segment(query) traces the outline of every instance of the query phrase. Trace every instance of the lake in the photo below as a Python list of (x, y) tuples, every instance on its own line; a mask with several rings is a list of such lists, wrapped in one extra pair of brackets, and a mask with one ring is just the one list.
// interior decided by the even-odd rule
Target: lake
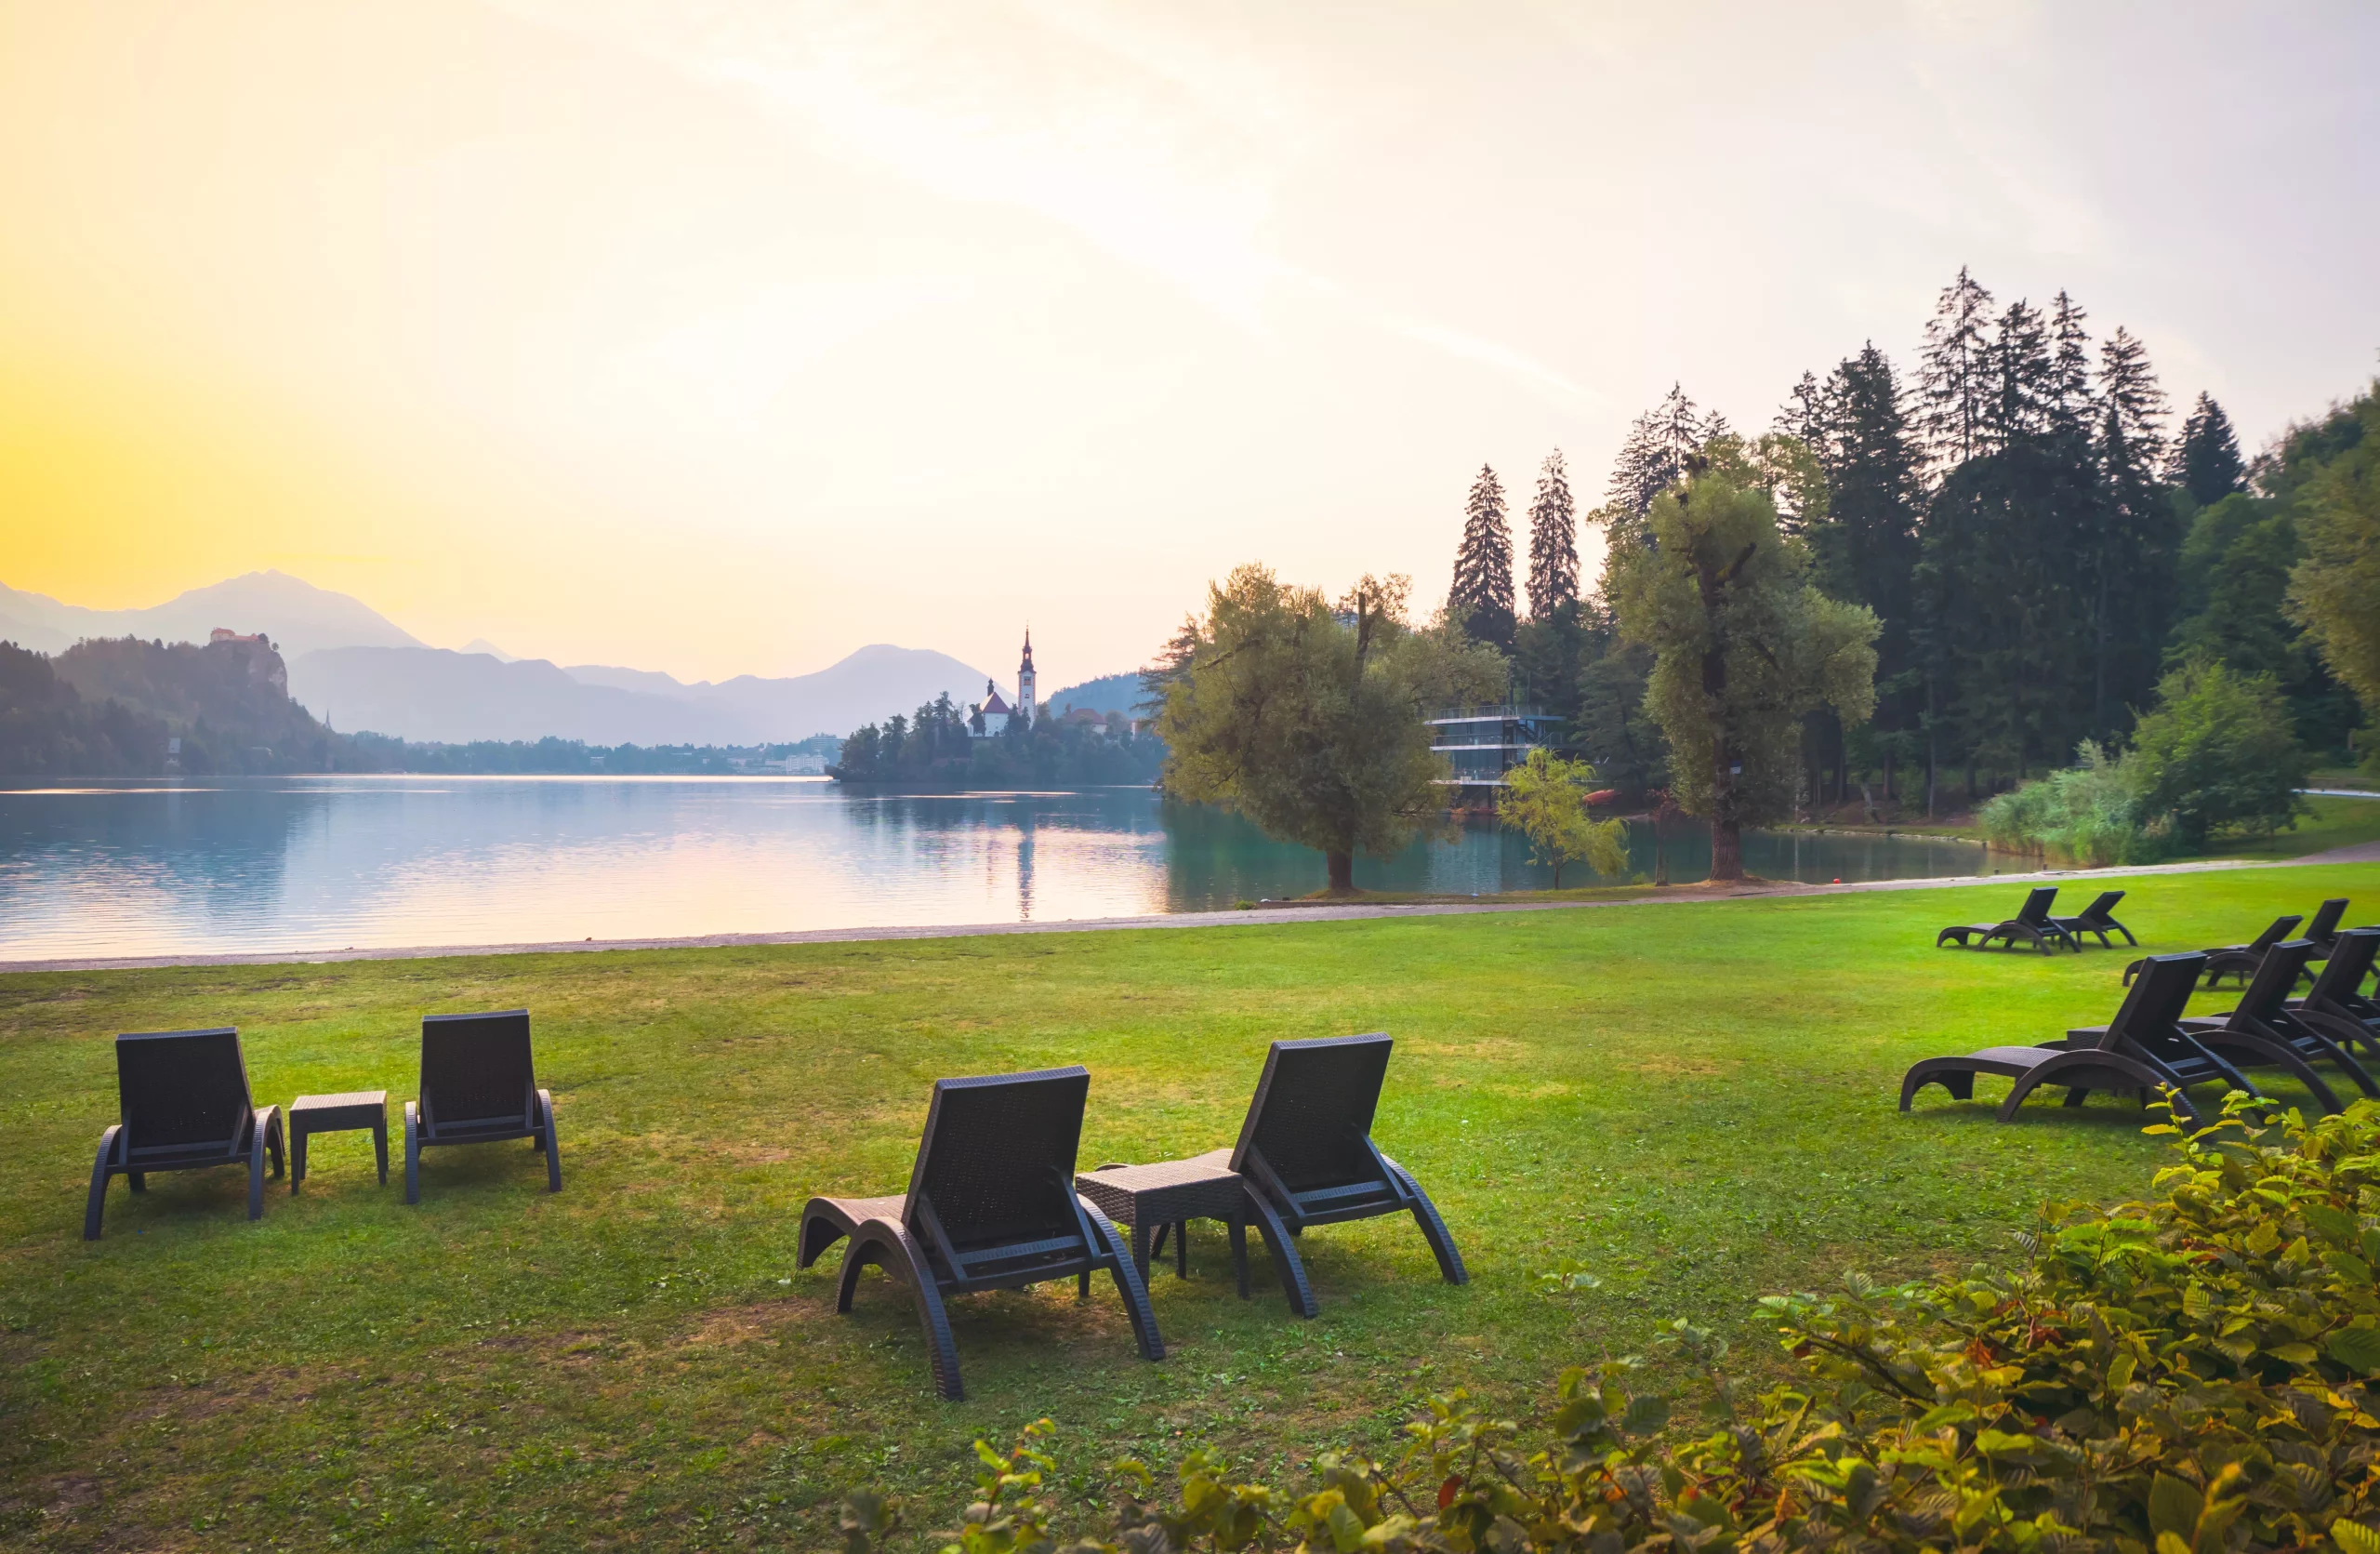
[[(1236, 815), (1163, 802), (1145, 789), (912, 796), (851, 792), (818, 778), (298, 777), (0, 788), (0, 961), (641, 937), (1098, 917), (1201, 910), (1309, 893), (1324, 883), (1320, 855), (1272, 842)], [(1754, 833), (1745, 838), (1746, 867), (1755, 874), (1816, 882), (1973, 874), (1988, 868), (1979, 846), (1918, 839)], [(1355, 880), (1366, 888), (1482, 894), (1551, 883), (1521, 838), (1475, 822), (1390, 858), (1359, 857)], [(1671, 879), (1692, 882), (1708, 872), (1708, 833), (1667, 841)], [(1651, 873), (1654, 840), (1641, 825), (1633, 835), (1633, 867)]]

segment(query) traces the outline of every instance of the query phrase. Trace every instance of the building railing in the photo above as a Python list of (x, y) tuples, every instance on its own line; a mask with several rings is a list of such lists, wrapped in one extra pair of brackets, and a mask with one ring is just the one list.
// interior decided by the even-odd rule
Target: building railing
[(1544, 721), (1550, 716), (1542, 706), (1521, 704), (1489, 704), (1446, 710), (1426, 719), (1426, 723), (1434, 724), (1470, 722), (1495, 721)]

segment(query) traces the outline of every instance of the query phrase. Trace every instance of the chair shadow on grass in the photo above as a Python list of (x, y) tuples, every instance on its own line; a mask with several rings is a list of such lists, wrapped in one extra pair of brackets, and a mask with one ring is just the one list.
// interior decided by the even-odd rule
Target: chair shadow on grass
[[(2016, 1124), (2037, 1123), (2105, 1132), (2136, 1131), (2151, 1125), (2174, 1121), (2162, 1108), (2142, 1105), (2130, 1095), (2094, 1090), (2082, 1107), (2063, 1105), (2064, 1091), (2044, 1086), (2024, 1103), (2007, 1124), (1997, 1122), (1997, 1110), (2016, 1081), (1980, 1077), (1972, 1099), (1961, 1100), (1937, 1096), (1932, 1105), (1918, 1105), (1903, 1115), (1905, 1121), (1931, 1126), (1999, 1128)], [(2260, 1075), (2258, 1082), (2274, 1115), (2294, 1109), (2309, 1118), (2323, 1115), (2325, 1109), (2312, 1095), (2294, 1083), (2268, 1081)], [(2211, 1122), (2220, 1111), (2221, 1100), (2210, 1096), (2202, 1109)], [(1986, 1082), (1992, 1085), (1990, 1095), (1983, 1093)]]

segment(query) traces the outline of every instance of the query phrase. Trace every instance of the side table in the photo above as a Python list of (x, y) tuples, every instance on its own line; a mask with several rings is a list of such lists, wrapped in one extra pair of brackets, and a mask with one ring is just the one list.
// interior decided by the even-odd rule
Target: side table
[(1187, 1277), (1186, 1230), (1189, 1218), (1220, 1219), (1226, 1227), (1241, 1299), (1250, 1298), (1243, 1182), (1238, 1174), (1210, 1161), (1175, 1161), (1138, 1165), (1109, 1165), (1075, 1176), (1076, 1189), (1112, 1220), (1130, 1225), (1132, 1256), (1145, 1282), (1153, 1254), (1161, 1255), (1168, 1231), (1174, 1237), (1177, 1277)]
[(291, 1153), (290, 1180), (292, 1194), (296, 1193), (307, 1169), (307, 1139), (313, 1134), (369, 1129), (373, 1136), (380, 1185), (388, 1181), (388, 1151), (385, 1090), (301, 1096), (292, 1103), (286, 1114)]

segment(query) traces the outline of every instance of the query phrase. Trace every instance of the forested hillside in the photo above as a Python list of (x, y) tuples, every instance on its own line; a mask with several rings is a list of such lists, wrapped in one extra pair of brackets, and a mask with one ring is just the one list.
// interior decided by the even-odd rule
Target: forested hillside
[(0, 772), (28, 776), (163, 776), (174, 769), (192, 776), (326, 770), (344, 743), (287, 697), (282, 657), (264, 642), (236, 641), (197, 644), (116, 638), (80, 642), (55, 658), (0, 643)]
[[(2288, 604), (2293, 572), (2307, 555), (2308, 493), (2341, 487), (2322, 472), (2356, 451), (2371, 420), (2372, 395), (2304, 422), (2254, 459), (2244, 458), (2224, 409), (2202, 392), (2178, 424), (2140, 342), (2121, 325), (2096, 339), (2075, 299), (1999, 301), (1965, 271), (1944, 291), (1913, 366), (1905, 369), (1871, 342), (1789, 389), (1772, 429), (1805, 443), (1827, 477), (1824, 511), (1785, 514), (1785, 526), (1806, 543), (1812, 578), (1828, 596), (1871, 608), (1881, 619), (1875, 716), (1849, 731), (1818, 713), (1804, 730), (1805, 791), (1813, 804), (1858, 797), (1862, 782), (1912, 808), (1950, 807), (2071, 761), (2085, 739), (2114, 750), (2154, 702), (2161, 678), (2188, 663), (2218, 663), (2284, 702), (2298, 741), (2318, 761), (2345, 763), (2361, 712)], [(1558, 453), (1545, 464), (1527, 513), (1530, 550), (1526, 598), (1516, 598), (1506, 496), (1492, 469), (1474, 481), (1448, 609), (1471, 632), (1513, 653), (1516, 695), (1551, 705), (1570, 719), (1570, 740), (1615, 786), (1638, 790), (1666, 785), (1667, 750), (1642, 711), (1649, 656), (1619, 643), (1606, 598), (1580, 586), (1574, 503)], [(1608, 557), (1639, 543), (1651, 501), (1696, 468), (1699, 450), (1729, 425), (1678, 389), (1635, 423), (1590, 524), (1602, 527)], [(2364, 512), (2332, 526), (2360, 535), (2373, 521)]]

